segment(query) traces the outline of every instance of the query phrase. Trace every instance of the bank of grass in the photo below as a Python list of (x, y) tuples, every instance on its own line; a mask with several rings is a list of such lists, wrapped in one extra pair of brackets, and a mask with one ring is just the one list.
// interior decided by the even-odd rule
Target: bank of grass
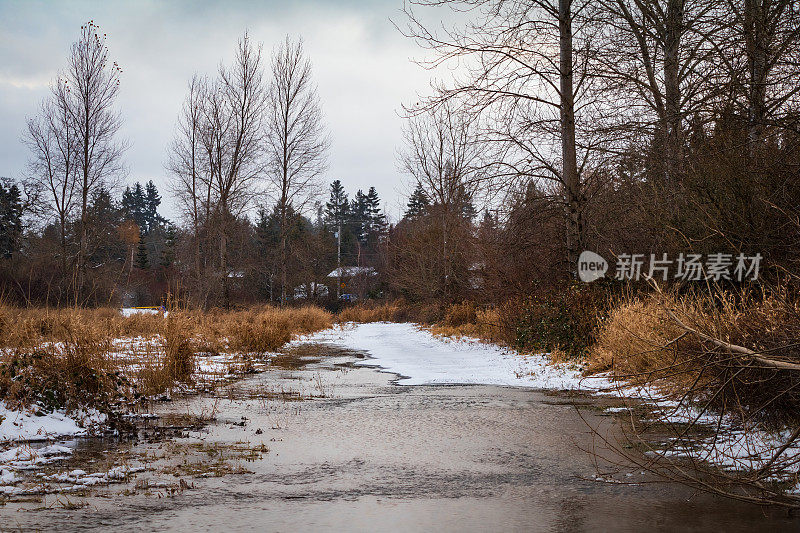
[(263, 306), (231, 311), (216, 310), (200, 311), (174, 308), (165, 316), (153, 314), (136, 314), (126, 317), (114, 308), (85, 309), (81, 308), (39, 309), (0, 305), (0, 397), (10, 409), (23, 409), (35, 404), (46, 411), (57, 410), (75, 411), (90, 408), (111, 413), (143, 396), (159, 394), (181, 383), (191, 384), (195, 375), (197, 354), (238, 353), (247, 358), (258, 357), (276, 350), (295, 337), (331, 327), (335, 321), (332, 314), (318, 307), (282, 308)]
[(386, 303), (364, 302), (346, 308), (338, 314), (339, 322), (411, 321), (429, 326), (432, 334), (460, 338), (475, 338), (485, 342), (497, 344), (525, 353), (548, 353), (559, 362), (584, 360), (600, 324), (610, 309), (610, 292), (603, 287), (571, 284), (554, 290), (509, 300), (499, 305), (479, 305), (468, 300), (451, 304), (421, 303), (411, 304), (401, 299)]
[(800, 365), (800, 303), (794, 291), (784, 289), (749, 293), (718, 290), (683, 293), (657, 292), (621, 300), (597, 332), (597, 340), (588, 353), (589, 370), (593, 372), (606, 371), (616, 378), (633, 384), (654, 385), (666, 393), (745, 419), (779, 426), (800, 424), (800, 370), (782, 367), (782, 363)]

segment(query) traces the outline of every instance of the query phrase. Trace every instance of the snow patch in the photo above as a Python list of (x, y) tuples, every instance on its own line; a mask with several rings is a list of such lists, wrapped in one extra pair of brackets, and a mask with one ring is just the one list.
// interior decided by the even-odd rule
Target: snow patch
[(52, 440), (67, 436), (76, 436), (85, 435), (95, 428), (104, 424), (107, 420), (106, 415), (92, 409), (79, 412), (69, 416), (63, 411), (57, 411), (49, 413), (41, 413), (36, 406), (26, 411), (9, 410), (4, 402), (0, 402), (0, 442), (25, 441), (41, 441)]
[(373, 359), (359, 361), (354, 364), (366, 366), (377, 366), (402, 377), (396, 382), (401, 385), (458, 384), (482, 384), (562, 390), (577, 389), (590, 389), (610, 385), (606, 381), (583, 377), (579, 369), (570, 365), (553, 365), (545, 355), (522, 355), (489, 343), (472, 340), (437, 337), (413, 323), (368, 323), (364, 324), (349, 324), (302, 337), (292, 343), (316, 342), (331, 344), (358, 351), (368, 352)]

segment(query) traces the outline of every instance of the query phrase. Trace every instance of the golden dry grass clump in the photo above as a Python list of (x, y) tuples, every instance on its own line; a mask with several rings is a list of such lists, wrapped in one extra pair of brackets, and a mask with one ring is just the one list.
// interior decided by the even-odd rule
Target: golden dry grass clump
[(338, 321), (342, 323), (348, 322), (365, 323), (389, 321), (396, 321), (402, 311), (401, 305), (397, 302), (387, 302), (378, 305), (369, 303), (361, 303), (342, 309), (338, 315)]
[[(655, 384), (664, 392), (698, 401), (707, 401), (711, 407), (783, 423), (800, 419), (800, 391), (796, 391), (798, 372), (779, 369), (732, 349), (728, 345), (744, 347), (772, 360), (800, 363), (800, 350), (796, 344), (800, 334), (800, 307), (796, 298), (783, 291), (755, 294), (735, 294), (719, 291), (715, 293), (656, 294), (628, 299), (615, 307), (597, 335), (597, 342), (589, 349), (589, 372), (610, 371), (616, 378), (639, 384)], [(687, 331), (687, 327), (710, 338)]]
[(318, 307), (308, 306), (297, 308), (279, 308), (267, 306), (229, 313), (223, 316), (218, 326), (221, 333), (227, 337), (230, 348), (234, 351), (259, 354), (274, 352), (298, 335), (306, 334), (328, 328), (333, 324), (333, 316), (328, 312)]
[(21, 408), (36, 404), (45, 410), (62, 409), (72, 411), (89, 407), (108, 412), (115, 408), (129, 392), (126, 379), (116, 368), (110, 355), (111, 339), (106, 330), (96, 324), (86, 321), (82, 313), (51, 313), (46, 321), (40, 312), (23, 318), (22, 334), (18, 333), (9, 337), (14, 346), (7, 347), (0, 360), (0, 399), (4, 400), (9, 408)]
[[(109, 406), (132, 394), (133, 388), (146, 395), (160, 394), (180, 382), (191, 383), (196, 369), (195, 359), (198, 352), (218, 353), (226, 350), (261, 354), (275, 351), (296, 336), (325, 329), (333, 325), (333, 315), (314, 306), (282, 309), (266, 306), (237, 311), (214, 310), (209, 312), (173, 309), (166, 317), (154, 314), (135, 314), (125, 318), (114, 308), (93, 309), (71, 308), (52, 309), (20, 308), (0, 305), (0, 347), (6, 348), (0, 355), (0, 398), (17, 407), (38, 403), (51, 408), (77, 408), (81, 406)], [(123, 342), (120, 355), (112, 348), (114, 342), (130, 338), (130, 344)], [(136, 338), (150, 339), (140, 343)], [(126, 376), (130, 377), (130, 388)]]
[(501, 323), (500, 311), (495, 308), (480, 309), (469, 303), (454, 304), (449, 308), (443, 323), (434, 324), (431, 329), (433, 334), (454, 337), (467, 337), (479, 339), (486, 342), (506, 344), (504, 332)]

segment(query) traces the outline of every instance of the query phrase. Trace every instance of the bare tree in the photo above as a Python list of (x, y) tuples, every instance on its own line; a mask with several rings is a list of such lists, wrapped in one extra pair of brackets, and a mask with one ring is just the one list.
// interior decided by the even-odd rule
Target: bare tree
[[(220, 263), (224, 281), (228, 278), (227, 251), (226, 245), (228, 237), (226, 230), (229, 217), (237, 215), (248, 206), (252, 198), (254, 182), (262, 173), (263, 134), (263, 124), (267, 100), (267, 90), (263, 80), (262, 45), (252, 46), (246, 32), (239, 41), (233, 65), (229, 68), (220, 66), (220, 81), (217, 91), (221, 92), (222, 102), (214, 102), (214, 127), (219, 127), (216, 140), (216, 177), (217, 209), (221, 226), (220, 237)], [(220, 115), (220, 104), (224, 114)]]
[(566, 0), (500, 1), (494, 0), (422, 0), (421, 5), (449, 5), (455, 9), (466, 9), (476, 13), (476, 19), (461, 28), (450, 29), (442, 34), (425, 27), (411, 10), (407, 11), (410, 23), (406, 34), (437, 53), (436, 59), (426, 65), (433, 67), (449, 62), (459, 62), (466, 74), (455, 79), (452, 86), (436, 85), (436, 95), (423, 103), (422, 108), (440, 105), (458, 97), (471, 112), (489, 117), (485, 131), (486, 149), (492, 152), (495, 163), (494, 176), (504, 184), (511, 180), (542, 180), (554, 184), (565, 214), (567, 271), (573, 271), (585, 239), (583, 216), (588, 186), (586, 169), (592, 162), (592, 156), (600, 152), (598, 137), (590, 135), (593, 123), (600, 122), (589, 63), (594, 45), (589, 22), (593, 14), (592, 2)]
[(86, 262), (88, 255), (88, 204), (91, 193), (111, 178), (118, 175), (123, 169), (121, 160), (125, 145), (117, 140), (117, 135), (122, 123), (121, 118), (114, 106), (119, 89), (121, 68), (115, 62), (109, 65), (108, 50), (106, 44), (106, 34), (101, 34), (98, 26), (91, 21), (81, 28), (81, 37), (73, 45), (68, 68), (64, 76), (70, 120), (75, 131), (78, 157), (78, 189), (80, 197), (80, 249), (78, 259), (78, 290), (82, 288), (85, 281)]
[(228, 245), (238, 217), (251, 206), (256, 193), (258, 179), (263, 175), (264, 133), (264, 121), (268, 93), (263, 78), (262, 47), (251, 43), (249, 36), (245, 33), (239, 40), (232, 66), (220, 65), (218, 78), (209, 80), (193, 77), (189, 85), (189, 91), (178, 122), (178, 128), (167, 166), (176, 179), (173, 189), (182, 202), (185, 215), (192, 225), (194, 236), (195, 271), (200, 282), (204, 265), (201, 255), (201, 246), (204, 241), (208, 249), (217, 245), (216, 259), (211, 258), (211, 265), (216, 267), (225, 303), (229, 303), (228, 279), (231, 273)]
[[(619, 109), (628, 108), (621, 115), (629, 127), (645, 129), (654, 140), (659, 154), (664, 154), (663, 173), (668, 182), (679, 182), (683, 168), (684, 123), (687, 117), (701, 112), (713, 92), (709, 83), (713, 45), (718, 28), (714, 23), (718, 3), (713, 1), (675, 0), (603, 0), (601, 4), (604, 12), (605, 36), (606, 43), (598, 57), (598, 72), (616, 96)], [(638, 114), (629, 110), (642, 110)]]
[(287, 265), (287, 216), (290, 210), (301, 213), (308, 202), (319, 193), (319, 178), (327, 167), (327, 152), (330, 142), (325, 132), (322, 113), (316, 88), (311, 77), (311, 64), (304, 54), (302, 40), (294, 42), (287, 36), (283, 44), (273, 52), (271, 67), (273, 76), (269, 93), (269, 111), (266, 125), (267, 139), (267, 175), (272, 182), (280, 217), (281, 283), (281, 303), (286, 301)]
[(202, 275), (201, 264), (200, 229), (203, 204), (201, 172), (203, 172), (203, 148), (202, 144), (203, 110), (205, 95), (205, 82), (195, 74), (189, 83), (189, 92), (184, 102), (178, 122), (176, 136), (171, 145), (167, 168), (177, 178), (177, 182), (173, 187), (173, 191), (181, 202), (185, 214), (191, 221), (194, 241), (195, 271), (198, 281)]
[(58, 79), (51, 89), (51, 94), (42, 102), (38, 116), (28, 119), (25, 141), (31, 152), (28, 168), (33, 180), (40, 184), (47, 206), (45, 211), (55, 216), (59, 229), (61, 275), (66, 277), (68, 268), (67, 227), (70, 218), (76, 206), (77, 194), (78, 149), (76, 131), (70, 115), (70, 95), (64, 80)]
[(439, 251), (439, 270), (432, 280), (437, 286), (436, 293), (445, 299), (449, 298), (452, 279), (453, 250), (459, 248), (452, 240), (458, 227), (470, 221), (464, 210), (471, 203), (485, 176), (481, 160), (481, 146), (476, 141), (469, 116), (454, 109), (454, 102), (448, 101), (417, 116), (411, 117), (405, 130), (405, 152), (401, 154), (403, 168), (423, 189), (433, 204), (431, 210), (439, 220), (440, 241), (437, 247)]
[(797, 127), (796, 122), (786, 124), (786, 120), (797, 108), (797, 97), (800, 92), (800, 51), (800, 11), (795, 3), (790, 0), (726, 0), (718, 20), (728, 38), (716, 40), (716, 47), (721, 53), (715, 56), (724, 70), (737, 96), (735, 104), (747, 118), (749, 143), (751, 155), (758, 141), (763, 141), (765, 128), (770, 126)]

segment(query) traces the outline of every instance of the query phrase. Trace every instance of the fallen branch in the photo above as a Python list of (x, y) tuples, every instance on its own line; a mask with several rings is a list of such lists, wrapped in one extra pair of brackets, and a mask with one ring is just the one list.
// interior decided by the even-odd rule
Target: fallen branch
[(688, 326), (677, 317), (674, 312), (665, 306), (665, 310), (670, 317), (676, 324), (687, 332), (695, 335), (719, 347), (748, 357), (766, 366), (783, 370), (787, 370), (800, 371), (800, 364), (766, 358), (747, 348), (717, 339)]

